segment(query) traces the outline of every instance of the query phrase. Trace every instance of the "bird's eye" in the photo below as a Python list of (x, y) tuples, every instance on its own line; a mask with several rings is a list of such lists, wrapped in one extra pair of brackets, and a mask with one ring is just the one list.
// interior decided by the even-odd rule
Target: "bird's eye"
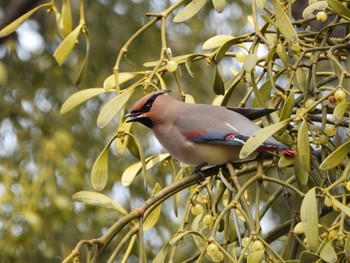
[(144, 111), (147, 112), (152, 108), (152, 104), (150, 103), (146, 103), (144, 106)]

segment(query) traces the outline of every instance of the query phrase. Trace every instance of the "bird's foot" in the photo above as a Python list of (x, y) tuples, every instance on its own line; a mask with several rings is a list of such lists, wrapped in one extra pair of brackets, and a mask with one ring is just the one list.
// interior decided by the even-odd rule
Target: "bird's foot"
[(205, 176), (201, 169), (205, 166), (207, 165), (207, 163), (203, 163), (199, 165), (195, 167), (195, 168), (192, 173), (193, 174), (197, 174), (199, 175), (199, 179), (197, 181), (198, 184), (202, 182), (203, 180), (204, 182)]

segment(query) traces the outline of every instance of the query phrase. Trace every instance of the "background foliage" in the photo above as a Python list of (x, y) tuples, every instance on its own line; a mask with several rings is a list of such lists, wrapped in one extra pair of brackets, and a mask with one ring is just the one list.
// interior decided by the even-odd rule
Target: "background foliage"
[[(228, 1), (101, 1), (91, 2), (62, 0), (43, 3), (32, 12), (37, 4), (32, 1), (13, 1), (1, 3), (2, 21), (0, 56), (1, 113), (0, 134), (0, 200), (1, 208), (0, 237), (1, 262), (53, 262), (77, 259), (91, 261), (141, 261), (145, 258), (154, 262), (211, 261), (243, 262), (278, 261), (347, 261), (350, 251), (348, 228), (349, 209), (347, 205), (349, 164), (348, 160), (349, 144), (348, 139), (349, 49), (348, 38), (350, 13), (347, 3), (335, 0), (321, 1), (254, 1), (250, 2)], [(173, 89), (172, 96), (186, 101), (245, 107), (270, 107), (281, 109), (259, 123), (265, 127), (240, 153), (246, 156), (271, 134), (298, 151), (298, 156), (292, 160), (284, 157), (261, 161), (236, 169), (229, 165), (220, 171), (214, 168), (205, 171), (208, 178), (197, 186), (198, 175), (190, 175), (191, 168), (181, 166), (166, 154), (159, 155), (161, 150), (145, 127), (125, 125), (122, 116), (139, 97), (157, 87)]]

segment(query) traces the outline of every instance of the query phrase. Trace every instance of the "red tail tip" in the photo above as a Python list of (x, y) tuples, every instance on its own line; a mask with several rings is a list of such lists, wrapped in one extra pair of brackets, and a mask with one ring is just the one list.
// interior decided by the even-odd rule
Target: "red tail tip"
[(284, 150), (286, 149), (282, 150), (279, 150), (286, 155), (293, 156), (291, 155), (296, 155), (297, 153), (297, 151), (290, 149)]

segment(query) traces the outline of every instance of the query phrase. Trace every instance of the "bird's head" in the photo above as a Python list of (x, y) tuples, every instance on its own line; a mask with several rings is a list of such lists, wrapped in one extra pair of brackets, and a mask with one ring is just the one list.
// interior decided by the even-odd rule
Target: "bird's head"
[(129, 122), (139, 122), (148, 127), (151, 128), (153, 127), (155, 119), (157, 119), (156, 111), (157, 112), (162, 113), (161, 109), (157, 109), (159, 99), (157, 100), (158, 97), (163, 94), (170, 92), (170, 90), (160, 90), (148, 94), (142, 98), (135, 104), (130, 113), (126, 114), (125, 117), (130, 117), (130, 119), (126, 121)]

